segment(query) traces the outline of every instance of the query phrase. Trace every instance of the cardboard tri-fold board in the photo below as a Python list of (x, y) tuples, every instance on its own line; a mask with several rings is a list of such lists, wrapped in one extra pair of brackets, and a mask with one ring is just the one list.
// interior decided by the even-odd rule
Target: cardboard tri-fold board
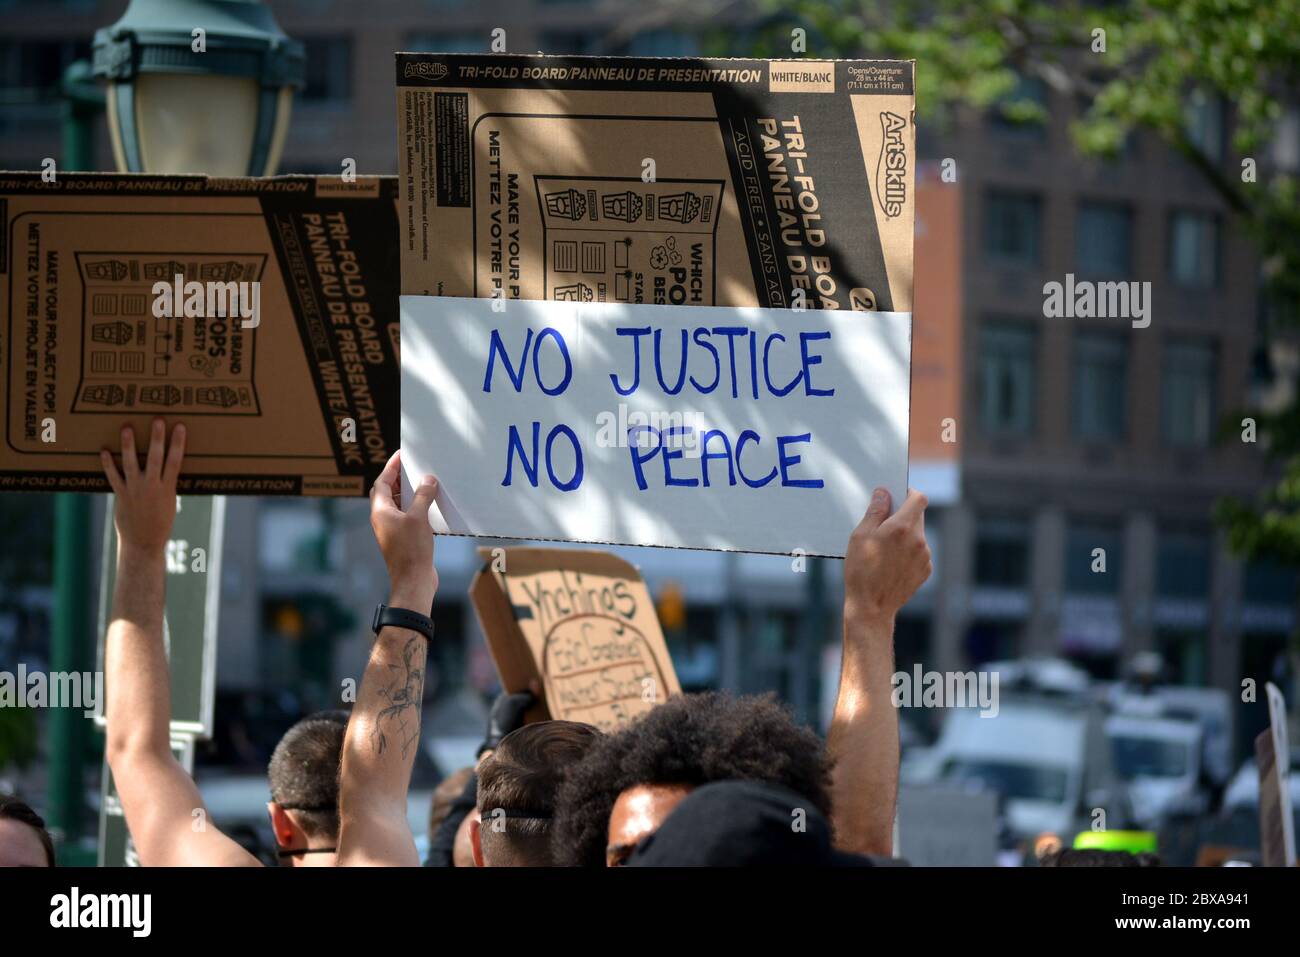
[[(0, 445), (0, 490), (107, 490), (99, 462), (100, 449), (120, 447), (119, 430), (128, 423), (140, 434), (155, 417), (186, 424), (189, 442), (179, 490), (186, 494), (363, 495), (397, 445), (400, 417), (395, 179), (290, 176), (262, 179), (60, 173), (49, 183), (38, 173), (0, 173), (0, 368), (3, 374), (4, 441)], [(236, 317), (157, 308), (156, 282), (175, 283), (177, 275), (187, 283), (260, 283), (260, 308), (255, 327)]]
[(540, 685), (543, 699), (528, 715), (529, 720), (562, 719), (585, 722), (609, 732), (681, 691), (649, 591), (633, 565), (607, 552), (561, 548), (512, 547), (478, 550), (484, 564), (471, 583), (470, 596), (505, 690), (514, 692)]
[(784, 61), (398, 53), (397, 66), (400, 246), (403, 294), (657, 304), (827, 308), (911, 312), (915, 158), (912, 61)]

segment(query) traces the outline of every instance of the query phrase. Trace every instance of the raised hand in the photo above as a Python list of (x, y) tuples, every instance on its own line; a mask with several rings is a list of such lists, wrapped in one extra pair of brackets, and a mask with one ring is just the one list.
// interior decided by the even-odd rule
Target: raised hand
[(400, 492), (400, 450), (392, 455), (371, 491), (371, 525), (388, 570), (391, 585), (390, 604), (428, 615), (438, 583), (437, 574), (433, 564), (434, 536), (428, 520), (428, 513), (437, 490), (437, 479), (431, 475), (425, 477), (416, 491), (409, 510), (404, 512), (398, 503)]
[(930, 576), (932, 568), (930, 551), (924, 535), (924, 511), (928, 501), (922, 493), (910, 489), (906, 500), (893, 516), (889, 514), (891, 499), (887, 490), (875, 489), (869, 509), (850, 537), (844, 565), (846, 614), (892, 617)]
[(121, 430), (121, 472), (117, 468), (110, 450), (104, 449), (100, 452), (103, 469), (115, 496), (115, 523), (121, 547), (155, 550), (163, 548), (170, 537), (176, 510), (176, 486), (185, 451), (186, 429), (182, 423), (173, 427), (169, 449), (167, 448), (165, 422), (160, 418), (153, 421), (143, 469), (138, 460), (134, 430), (128, 425)]

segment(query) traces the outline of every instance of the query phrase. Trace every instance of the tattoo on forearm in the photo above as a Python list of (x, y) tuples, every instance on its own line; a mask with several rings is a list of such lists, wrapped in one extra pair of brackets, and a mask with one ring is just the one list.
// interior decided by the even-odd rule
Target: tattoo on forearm
[[(403, 648), (403, 665), (388, 665), (389, 669), (397, 674), (394, 681), (387, 687), (379, 690), (379, 695), (390, 703), (380, 711), (371, 734), (371, 750), (380, 755), (386, 753), (389, 744), (384, 722), (391, 733), (394, 729), (400, 741), (402, 759), (406, 758), (412, 745), (418, 741), (420, 728), (420, 707), (422, 699), (424, 672), (423, 662), (424, 640), (419, 637), (411, 637)], [(399, 674), (402, 680), (396, 680)]]

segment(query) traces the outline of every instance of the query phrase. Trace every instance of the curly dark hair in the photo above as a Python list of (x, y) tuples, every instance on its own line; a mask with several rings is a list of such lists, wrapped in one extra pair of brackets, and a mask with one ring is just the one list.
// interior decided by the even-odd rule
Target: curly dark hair
[(819, 736), (796, 723), (791, 713), (771, 695), (735, 697), (725, 693), (712, 692), (672, 697), (620, 731), (598, 739), (584, 758), (570, 768), (559, 791), (553, 837), (555, 858), (560, 865), (604, 867), (609, 817), (617, 798), (625, 789), (643, 784), (681, 784), (693, 787), (724, 780), (750, 780), (780, 785), (807, 797), (828, 819), (831, 812), (830, 781), (831, 761)]

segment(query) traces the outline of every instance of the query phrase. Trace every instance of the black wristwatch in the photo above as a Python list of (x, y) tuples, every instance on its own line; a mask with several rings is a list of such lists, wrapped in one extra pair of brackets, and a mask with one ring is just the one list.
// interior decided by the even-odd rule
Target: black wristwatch
[(386, 626), (399, 627), (415, 631), (424, 636), (426, 640), (432, 641), (434, 634), (434, 624), (430, 617), (410, 610), (390, 607), (384, 604), (380, 604), (376, 607), (372, 623), (372, 629), (376, 635)]

